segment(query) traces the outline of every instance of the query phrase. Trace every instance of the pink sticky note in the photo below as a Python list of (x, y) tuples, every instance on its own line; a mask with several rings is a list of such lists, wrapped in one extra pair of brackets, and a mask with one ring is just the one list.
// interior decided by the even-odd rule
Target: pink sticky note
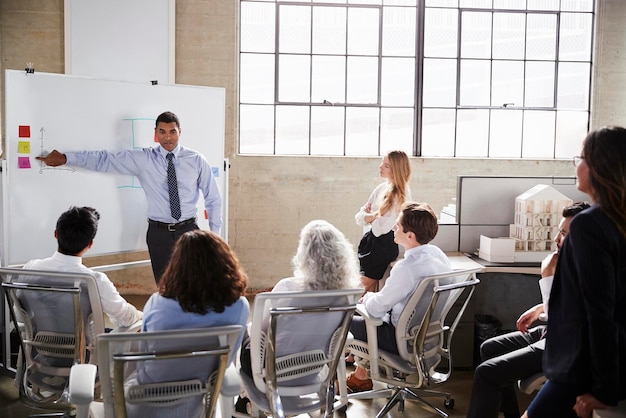
[(31, 168), (30, 159), (29, 157), (18, 157), (18, 167), (21, 168)]
[(18, 134), (20, 138), (30, 138), (30, 126), (20, 125), (19, 128), (19, 134)]

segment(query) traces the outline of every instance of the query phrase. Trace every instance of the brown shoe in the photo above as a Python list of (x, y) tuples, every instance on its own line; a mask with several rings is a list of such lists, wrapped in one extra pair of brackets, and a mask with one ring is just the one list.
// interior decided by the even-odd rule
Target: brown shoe
[(360, 379), (355, 376), (355, 373), (350, 373), (347, 378), (346, 383), (348, 389), (350, 393), (361, 392), (371, 390), (373, 389), (373, 384), (372, 380), (368, 378), (363, 380)]

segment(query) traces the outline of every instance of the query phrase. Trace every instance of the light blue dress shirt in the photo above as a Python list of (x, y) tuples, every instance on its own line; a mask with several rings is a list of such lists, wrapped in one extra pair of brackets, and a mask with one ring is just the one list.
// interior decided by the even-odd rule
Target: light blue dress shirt
[[(451, 263), (443, 251), (434, 245), (426, 244), (406, 250), (404, 258), (396, 263), (392, 269), (389, 276), (382, 289), (378, 292), (369, 292), (364, 295), (362, 301), (368, 313), (377, 318), (382, 318), (388, 322), (390, 320), (392, 325), (397, 326), (398, 320), (403, 309), (422, 279), (430, 275), (452, 271)], [(391, 309), (390, 319), (388, 316)]]
[[(245, 327), (249, 316), (250, 309), (248, 300), (242, 296), (230, 306), (226, 306), (224, 312), (219, 313), (214, 311), (210, 311), (205, 314), (201, 314), (184, 311), (177, 300), (165, 297), (156, 292), (149, 298), (144, 307), (143, 314), (142, 331), (158, 331), (176, 329), (187, 329), (235, 325), (242, 325), (242, 330), (237, 341), (233, 355), (229, 360), (229, 364), (235, 360), (236, 353), (241, 344)], [(152, 381), (158, 381), (156, 377), (140, 376), (140, 380), (146, 381), (150, 379), (155, 379)]]
[(167, 181), (167, 161), (165, 156), (169, 152), (160, 146), (149, 148), (127, 150), (119, 152), (95, 151), (69, 152), (65, 153), (67, 160), (66, 164), (100, 172), (111, 172), (136, 176), (142, 185), (147, 201), (147, 217), (153, 220), (166, 223), (174, 223), (196, 217), (196, 206), (201, 190), (203, 195), (205, 208), (209, 218), (209, 225), (211, 230), (219, 234), (222, 222), (221, 213), (222, 199), (210, 166), (204, 156), (193, 150), (177, 145), (173, 151), (181, 208), (181, 217), (178, 221), (171, 216)]

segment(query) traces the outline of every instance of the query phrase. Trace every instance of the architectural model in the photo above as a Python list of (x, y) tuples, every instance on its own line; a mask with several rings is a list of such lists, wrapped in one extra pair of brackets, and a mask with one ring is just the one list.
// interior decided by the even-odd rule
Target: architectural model
[(563, 208), (572, 204), (572, 200), (549, 185), (538, 184), (515, 198), (515, 211), (514, 224), (510, 224), (510, 237), (515, 239), (515, 251), (530, 251), (551, 252), (556, 250), (554, 239), (559, 230), (559, 225)]

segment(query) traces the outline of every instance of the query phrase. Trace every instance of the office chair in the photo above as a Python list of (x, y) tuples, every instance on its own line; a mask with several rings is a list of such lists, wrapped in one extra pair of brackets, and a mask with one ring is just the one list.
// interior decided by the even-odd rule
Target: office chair
[[(188, 418), (213, 417), (217, 409), (220, 394), (225, 386), (233, 386), (233, 382), (224, 383), (229, 361), (233, 358), (238, 348), (236, 342), (243, 329), (240, 325), (134, 333), (101, 334), (97, 337), (99, 356), (98, 366), (102, 392), (102, 402), (93, 402), (94, 365), (75, 365), (70, 376), (70, 399), (77, 407), (77, 418), (108, 418), (171, 417), (178, 416)], [(238, 378), (233, 367), (236, 390), (228, 393), (230, 403), (240, 389)], [(229, 417), (229, 411), (222, 411), (222, 416)]]
[[(323, 410), (325, 417), (333, 416), (333, 410), (347, 404), (347, 390), (345, 380), (344, 346), (353, 314), (362, 289), (344, 289), (295, 292), (267, 292), (256, 294), (253, 305), (252, 322), (249, 328), (252, 377), (240, 370), (241, 383), (254, 408), (269, 413), (276, 418)], [(335, 381), (339, 375), (339, 399), (335, 402)]]
[(67, 396), (69, 374), (72, 365), (80, 363), (96, 362), (97, 356), (92, 335), (104, 332), (104, 320), (98, 291), (94, 277), (88, 274), (30, 270), (15, 268), (0, 268), (0, 274), (2, 285), (15, 327), (20, 337), (20, 348), (16, 376), (20, 398), (24, 403), (37, 408), (61, 411), (57, 415), (72, 414), (73, 407)]
[[(353, 355), (357, 364), (367, 369), (372, 380), (384, 383), (387, 388), (349, 394), (349, 399), (368, 399), (381, 397), (390, 398), (386, 405), (378, 412), (377, 417), (382, 417), (398, 403), (400, 412), (404, 411), (404, 400), (418, 401), (421, 406), (443, 417), (449, 416), (443, 410), (433, 405), (423, 398), (433, 396), (444, 396), (444, 407), (449, 409), (454, 407), (454, 400), (449, 393), (430, 390), (431, 386), (442, 384), (448, 380), (452, 372), (452, 356), (450, 349), (453, 333), (479, 281), (474, 275), (483, 268), (475, 268), (454, 271), (425, 277), (419, 284), (409, 299), (399, 318), (396, 330), (396, 338), (399, 354), (388, 353), (378, 348), (376, 327), (382, 323), (381, 319), (371, 317), (361, 304), (357, 306), (357, 312), (365, 318), (368, 342), (351, 339), (346, 344), (347, 351)], [(453, 307), (464, 291), (467, 295), (461, 305)], [(455, 311), (450, 325), (448, 314), (451, 310)]]

